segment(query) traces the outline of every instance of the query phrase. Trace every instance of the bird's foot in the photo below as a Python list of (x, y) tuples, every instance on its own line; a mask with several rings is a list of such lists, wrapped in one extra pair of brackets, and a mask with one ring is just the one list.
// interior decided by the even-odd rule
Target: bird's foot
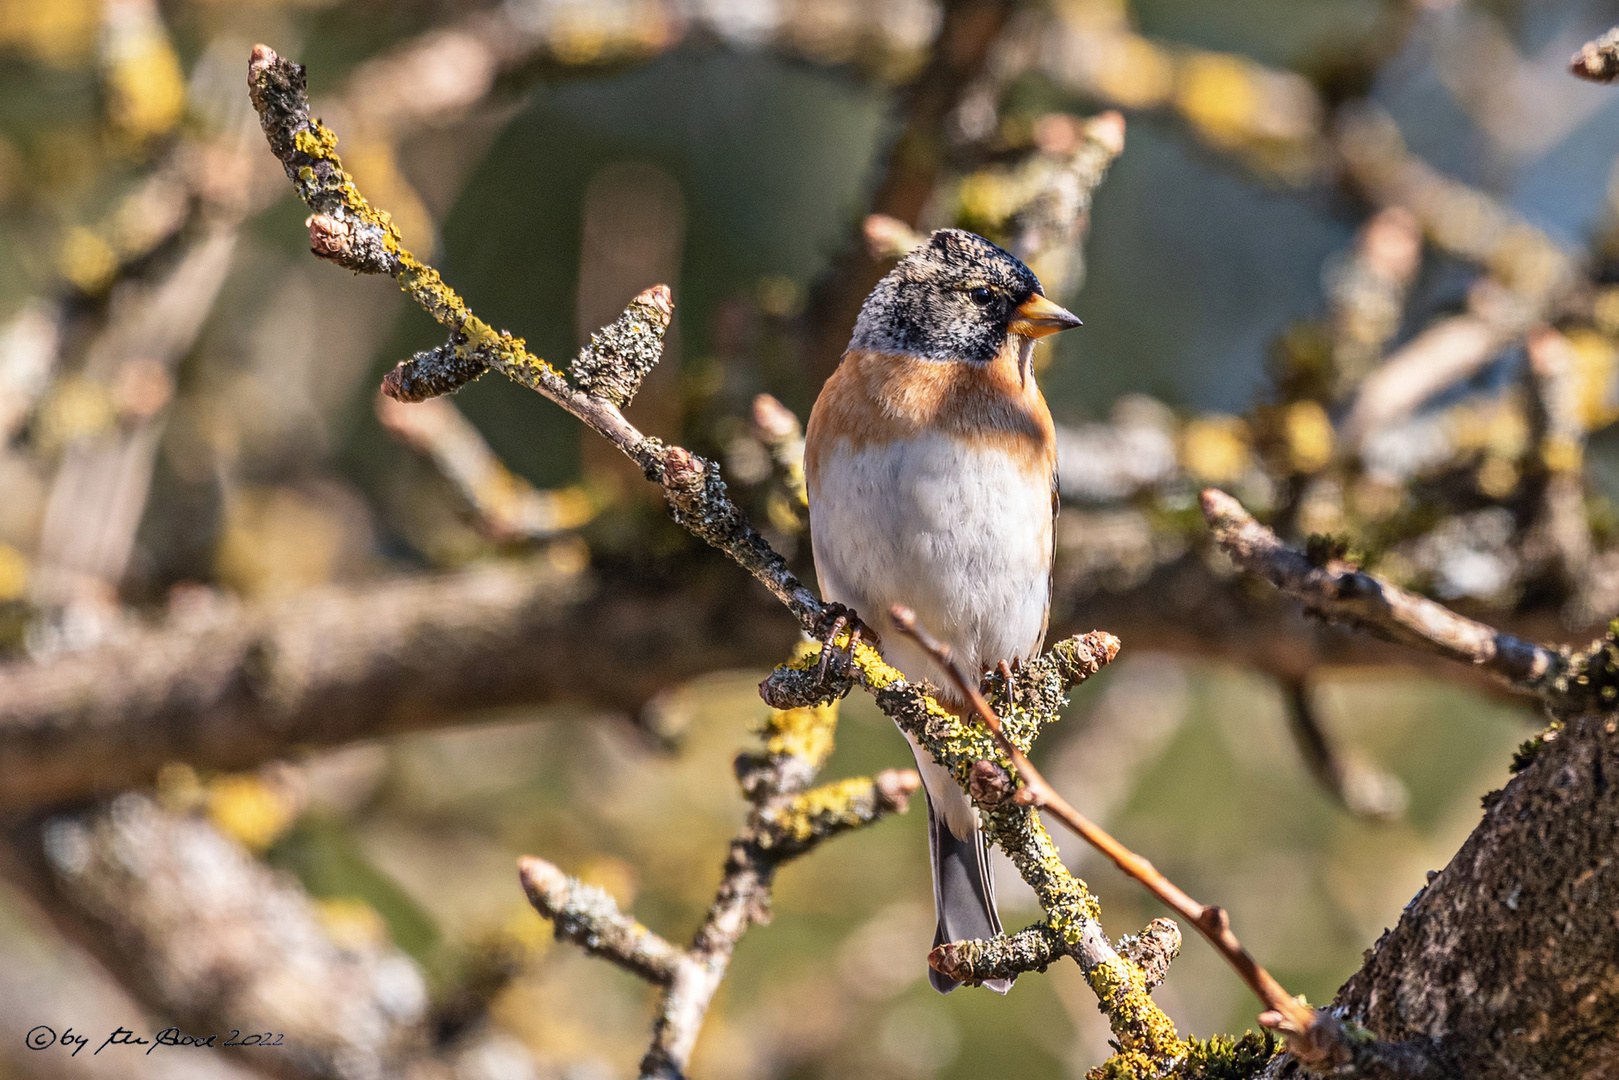
[[(828, 673), (833, 655), (839, 654), (839, 668), (835, 674), (845, 678), (853, 672), (855, 650), (863, 639), (875, 641), (876, 635), (859, 618), (853, 610), (841, 604), (827, 603), (825, 607), (822, 620), (821, 631), (818, 635), (822, 648), (816, 676), (818, 680), (824, 680)], [(834, 642), (847, 629), (848, 635), (846, 647), (838, 648)]]
[(993, 671), (985, 673), (980, 683), (980, 692), (987, 698), (995, 697), (997, 688), (997, 676), (999, 681), (1000, 700), (1009, 706), (1015, 703), (1016, 691), (1016, 680), (1022, 669), (1021, 658), (1015, 657), (1010, 661), (1000, 660)]

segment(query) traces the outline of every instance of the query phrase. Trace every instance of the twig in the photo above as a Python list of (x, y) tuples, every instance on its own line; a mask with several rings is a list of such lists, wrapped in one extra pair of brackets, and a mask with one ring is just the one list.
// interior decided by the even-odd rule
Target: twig
[(1580, 285), (1583, 277), (1574, 256), (1516, 211), (1486, 193), (1441, 174), (1409, 152), (1395, 120), (1375, 106), (1363, 105), (1342, 112), (1336, 142), (1343, 164), (1355, 184), (1377, 205), (1406, 207), (1417, 219), (1427, 240), (1437, 248), (1485, 268), (1529, 307), (1525, 330), (1536, 317)]
[(796, 415), (773, 396), (761, 393), (753, 401), (753, 426), (755, 435), (769, 452), (790, 502), (797, 508), (807, 508), (808, 500), (804, 468), (804, 440), (802, 427)]
[(234, 223), (205, 228), (161, 279), (150, 283), (128, 282), (121, 285), (112, 305), (113, 318), (88, 350), (83, 373), (109, 392), (124, 383), (122, 415), (112, 429), (70, 441), (51, 487), (40, 532), (40, 564), (34, 592), (42, 605), (70, 605), (88, 599), (97, 604), (115, 593), (126, 572), (146, 503), (176, 366), (193, 345), (225, 281), (237, 239)]
[(1437, 603), (1398, 588), (1337, 559), (1318, 567), (1305, 555), (1286, 547), (1277, 536), (1253, 519), (1234, 498), (1214, 488), (1203, 491), (1200, 503), (1218, 544), (1240, 568), (1264, 578), (1284, 592), (1303, 600), (1311, 611), (1326, 618), (1347, 622), (1391, 640), (1482, 668), (1511, 687), (1557, 704), (1568, 691), (1558, 689), (1560, 677), (1568, 675), (1568, 656), (1512, 636), (1462, 616)]
[(1167, 879), (1149, 863), (1077, 811), (1045, 781), (1023, 752), (1007, 735), (1000, 720), (971, 680), (962, 672), (947, 646), (918, 625), (912, 610), (896, 604), (889, 613), (898, 630), (915, 640), (950, 678), (958, 694), (965, 700), (1014, 766), (1020, 786), (1013, 798), (1018, 803), (1043, 809), (1112, 860), (1119, 869), (1146, 887), (1157, 899), (1198, 928), (1267, 1007), (1259, 1022), (1284, 1033), (1294, 1054), (1307, 1063), (1324, 1060), (1325, 1047), (1318, 1045), (1313, 1028), (1317, 1012), (1287, 993), (1276, 980), (1247, 953), (1229, 927), (1229, 919), (1222, 908), (1198, 903)]
[(1469, 294), (1469, 312), (1435, 321), (1393, 355), (1363, 380), (1340, 427), (1342, 443), (1358, 453), (1373, 434), (1400, 422), (1435, 394), (1474, 374), (1528, 329), (1534, 313), (1522, 300), (1485, 278)]
[(734, 949), (751, 924), (768, 921), (774, 875), (782, 865), (807, 853), (830, 838), (904, 811), (921, 782), (915, 770), (887, 770), (874, 777), (845, 780), (805, 790), (832, 751), (837, 712), (835, 704), (775, 711), (762, 730), (762, 749), (737, 758), (738, 781), (751, 806), (747, 821), (731, 843), (722, 880), (704, 920), (687, 949), (677, 948), (620, 911), (607, 893), (570, 878), (546, 861), (530, 857), (519, 861), (519, 877), (535, 909), (555, 924), (556, 934), (664, 989), (649, 1049), (641, 1064), (641, 1077), (662, 1079), (682, 1077), (713, 996), (726, 973)]
[[(987, 940), (948, 942), (937, 946), (929, 955), (928, 961), (935, 969), (957, 981), (977, 983), (990, 979), (1008, 979), (1029, 971), (1044, 972), (1049, 965), (1072, 953), (1072, 948), (1046, 923), (1039, 923), (1016, 933)], [(1173, 919), (1154, 919), (1139, 935), (1125, 936), (1116, 946), (1117, 955), (1142, 969), (1145, 990), (1150, 991), (1161, 984), (1181, 946), (1181, 933)]]
[(519, 859), (519, 880), (535, 910), (555, 924), (557, 938), (573, 942), (592, 955), (602, 957), (655, 985), (669, 986), (683, 952), (618, 909), (612, 898), (603, 890), (571, 878), (546, 860), (528, 856)]
[[(372, 207), (358, 191), (336, 154), (337, 137), (310, 115), (303, 67), (278, 56), (268, 46), (256, 45), (249, 63), (249, 87), (270, 145), (298, 191), (315, 212), (309, 223), (317, 254), (356, 272), (394, 276), (406, 293), (451, 332), (451, 342), (434, 353), (439, 359), (460, 365), (446, 375), (432, 377), (419, 357), (404, 363), (384, 382), (384, 393), (409, 401), (452, 390), (489, 367), (550, 399), (619, 448), (652, 480), (662, 482), (677, 520), (707, 542), (727, 553), (775, 594), (809, 633), (819, 630), (824, 609), (816, 595), (799, 581), (727, 496), (716, 465), (639, 432), (612, 401), (591, 392), (594, 388), (626, 401), (639, 381), (623, 373), (611, 388), (595, 379), (589, 363), (574, 371), (578, 384), (526, 349), (523, 340), (493, 329), (474, 315), (435, 270), (406, 251), (388, 215)], [(666, 287), (656, 286), (637, 297), (620, 320), (639, 369), (666, 329), (673, 307)]]
[(441, 473), (453, 483), (473, 511), (479, 524), (496, 540), (540, 540), (585, 524), (593, 514), (589, 498), (577, 488), (541, 492), (505, 467), (478, 431), (450, 401), (435, 398), (409, 406), (379, 393), (375, 408), (381, 425), (413, 448), (430, 457)]
[[(1567, 337), (1550, 327), (1541, 327), (1529, 336), (1526, 374), (1530, 389), (1530, 418), (1535, 441), (1525, 474), (1533, 482), (1528, 488), (1536, 503), (1532, 510), (1532, 525), (1523, 547), (1526, 560), (1549, 568), (1578, 608), (1594, 548), (1586, 510), (1583, 472), (1586, 430), (1580, 416), (1577, 358)], [(1587, 621), (1597, 613), (1583, 613)]]
[[(974, 797), (989, 839), (1009, 856), (1047, 914), (1042, 926), (1055, 936), (1047, 939), (1035, 932), (1021, 941), (1030, 946), (1010, 953), (993, 942), (955, 942), (956, 952), (935, 950), (929, 961), (987, 955), (1008, 972), (1019, 962), (1039, 967), (1064, 954), (1075, 958), (1107, 1017), (1123, 1056), (1164, 1064), (1178, 1059), (1188, 1048), (1171, 1021), (1148, 996), (1146, 973), (1115, 950), (1101, 929), (1099, 904), (1086, 885), (1069, 872), (1035, 809), (1013, 799), (1004, 756), (991, 736), (937, 704), (931, 687), (910, 683), (866, 642), (853, 646), (853, 677), (874, 694), (879, 708), (917, 741)], [(1019, 670), (1008, 706), (1012, 741), (1028, 745), (1045, 723), (1055, 720), (1068, 690), (1096, 673), (1117, 654), (1118, 642), (1111, 634), (1095, 632), (1063, 640)], [(761, 687), (761, 695), (773, 703), (808, 703), (845, 691), (849, 683), (817, 678), (818, 654), (812, 653), (776, 669)], [(833, 643), (836, 648), (849, 648), (846, 632)], [(991, 679), (1003, 701), (1009, 688)], [(1043, 940), (1059, 953), (1046, 952), (1038, 943)]]
[(1340, 397), (1346, 394), (1381, 362), (1385, 345), (1399, 330), (1406, 294), (1421, 261), (1420, 222), (1404, 207), (1392, 206), (1380, 210), (1358, 232), (1351, 256), (1340, 265), (1329, 264), (1327, 288), (1330, 309), (1334, 390)]
[(826, 839), (907, 808), (909, 798), (921, 784), (913, 770), (889, 770), (871, 779), (845, 781), (809, 791), (804, 790), (831, 753), (836, 706), (824, 705), (775, 712), (763, 731), (764, 753), (741, 755), (737, 768), (740, 785), (752, 806), (746, 823), (732, 842), (720, 887), (689, 948), (679, 956), (658, 1009), (650, 1048), (640, 1064), (642, 1080), (674, 1080), (684, 1073), (711, 1000), (725, 974), (736, 945), (751, 924), (768, 921), (773, 877), (781, 865), (804, 854)]
[(1619, 28), (1616, 28), (1587, 43), (1570, 60), (1570, 71), (1578, 77), (1596, 82), (1609, 83), (1619, 77)]
[(1384, 820), (1396, 819), (1404, 813), (1408, 800), (1406, 789), (1397, 777), (1344, 757), (1321, 724), (1316, 712), (1308, 681), (1295, 680), (1285, 683), (1289, 729), (1310, 773), (1344, 808), (1359, 816)]
[[(250, 66), (250, 87), (272, 148), (317, 216), (311, 219), (325, 256), (356, 271), (389, 273), (453, 334), (446, 353), (494, 368), (549, 397), (613, 442), (664, 487), (675, 520), (753, 573), (794, 613), (804, 630), (819, 629), (829, 610), (794, 577), (726, 494), (716, 467), (678, 447), (666, 447), (627, 424), (617, 407), (578, 382), (600, 383), (577, 370), (573, 381), (527, 352), (520, 340), (493, 330), (473, 316), (435, 272), (404, 250), (390, 221), (361, 197), (335, 155), (336, 137), (309, 117), (301, 69), (257, 45)], [(774, 864), (758, 842), (768, 814), (804, 790), (821, 757), (796, 748), (786, 732), (782, 751), (772, 749), (763, 762), (745, 762), (740, 774), (755, 811), (733, 846), (718, 895), (664, 996), (642, 1075), (677, 1076), (688, 1058), (704, 1013), (746, 926), (763, 915)], [(1048, 913), (1048, 923), (1079, 960), (1126, 1053), (1171, 1061), (1185, 1049), (1171, 1022), (1146, 994), (1144, 973), (1114, 950), (1100, 930), (1097, 900), (1066, 869), (1032, 807), (1006, 799), (997, 807), (984, 806), (991, 836), (1012, 858)], [(966, 729), (916, 687), (911, 686), (867, 644), (854, 647), (854, 669), (882, 707), (964, 783), (975, 764), (995, 755), (995, 746)], [(1070, 684), (1110, 659), (1118, 643), (1106, 635), (1092, 635), (1093, 643), (1049, 680)], [(813, 677), (796, 691), (822, 702), (839, 690)], [(651, 290), (640, 299), (667, 323), (668, 293)], [(1026, 737), (1032, 739), (1043, 717), (1025, 716)], [(812, 655), (790, 669), (800, 677), (815, 666)], [(394, 382), (406, 388), (409, 368)]]

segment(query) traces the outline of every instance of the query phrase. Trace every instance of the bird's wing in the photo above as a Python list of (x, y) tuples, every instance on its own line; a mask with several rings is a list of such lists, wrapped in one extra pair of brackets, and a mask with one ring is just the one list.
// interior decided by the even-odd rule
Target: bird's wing
[(1056, 525), (1060, 509), (1060, 491), (1058, 481), (1057, 467), (1054, 461), (1052, 471), (1051, 510), (1051, 546), (1048, 570), (1046, 602), (1039, 637), (1032, 653), (1038, 655), (1043, 645), (1049, 626), (1054, 585), (1055, 562), (1057, 539)]

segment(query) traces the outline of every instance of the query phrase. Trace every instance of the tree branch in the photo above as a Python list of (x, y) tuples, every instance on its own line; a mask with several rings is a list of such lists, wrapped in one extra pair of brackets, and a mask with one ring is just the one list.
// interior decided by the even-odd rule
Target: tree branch
[[(1528, 1080), (1607, 1075), (1619, 1066), (1612, 1026), (1619, 999), (1612, 977), (1613, 897), (1619, 889), (1619, 787), (1611, 779), (1619, 751), (1619, 722), (1609, 707), (1571, 720), (1502, 790), (1486, 796), (1484, 819), (1448, 864), (1408, 903), (1396, 927), (1385, 933), (1335, 999), (1331, 1012), (1370, 1028), (1427, 1060), (1427, 1072), (1412, 1068), (1405, 1074), (1491, 1080)], [(1359, 1075), (1388, 1075), (1369, 1069)]]
[(702, 571), (682, 587), (598, 577), (546, 552), (525, 561), (487, 563), (464, 571), (326, 587), (263, 606), (242, 606), (206, 597), (194, 597), (159, 628), (131, 630), (93, 650), (0, 666), (0, 812), (47, 806), (147, 782), (170, 760), (218, 770), (243, 769), (295, 751), (452, 723), (489, 708), (557, 701), (634, 712), (672, 683), (702, 671), (761, 665), (791, 647), (792, 627), (764, 597), (723, 587)]
[(612, 898), (604, 890), (573, 879), (545, 860), (529, 856), (519, 860), (519, 879), (534, 909), (555, 924), (556, 938), (573, 942), (592, 955), (600, 956), (653, 984), (666, 987), (672, 983), (682, 951), (619, 910)]
[(762, 732), (763, 753), (742, 754), (737, 761), (738, 780), (752, 807), (744, 827), (732, 841), (722, 880), (704, 921), (676, 966), (654, 1022), (652, 1043), (640, 1066), (643, 1079), (672, 1080), (683, 1075), (711, 1000), (725, 974), (737, 943), (752, 923), (768, 921), (773, 879), (781, 865), (810, 851), (822, 841), (906, 808), (921, 782), (913, 770), (889, 770), (872, 779), (850, 780), (809, 791), (804, 790), (831, 754), (837, 712), (835, 704), (774, 711)]
[[(1110, 858), (1121, 871), (1147, 888), (1157, 899), (1197, 927), (1267, 1007), (1260, 1022), (1284, 1032), (1294, 1053), (1307, 1063), (1317, 1061), (1322, 1050), (1311, 1041), (1314, 1012), (1289, 994), (1247, 953), (1230, 929), (1227, 914), (1218, 907), (1198, 903), (1158, 872), (1147, 860), (1134, 853), (1080, 813), (1046, 782), (1020, 747), (1010, 739), (1000, 719), (958, 665), (947, 647), (918, 625), (911, 610), (896, 606), (889, 614), (899, 630), (917, 642), (950, 677), (956, 689), (988, 731), (998, 747), (1014, 766), (1019, 787), (1012, 801), (1044, 810)], [(1110, 642), (1109, 659), (1117, 652), (1117, 641)]]
[(584, 525), (594, 512), (588, 497), (576, 487), (553, 491), (540, 491), (508, 469), (476, 429), (450, 401), (435, 398), (409, 406), (379, 393), (376, 402), (377, 416), (384, 428), (417, 451), (429, 457), (471, 508), (480, 527), (495, 540), (541, 540)]
[(161, 1016), (171, 1018), (189, 1031), (225, 1031), (247, 1021), (287, 1036), (278, 1064), (291, 1076), (339, 1079), (390, 1072), (427, 1052), (427, 988), (414, 964), (389, 942), (354, 939), (341, 945), (333, 942), (308, 896), (202, 818), (166, 811), (145, 796), (128, 792), (102, 808), (25, 825), (14, 834), (11, 875), (24, 883), (71, 936), (82, 942)]
[(1318, 566), (1305, 555), (1286, 547), (1274, 534), (1249, 516), (1235, 499), (1213, 488), (1202, 493), (1202, 508), (1217, 543), (1240, 568), (1264, 578), (1283, 592), (1303, 600), (1311, 612), (1329, 619), (1346, 622), (1391, 640), (1482, 668), (1512, 688), (1558, 704), (1566, 693), (1567, 657), (1557, 651), (1516, 638), (1458, 614), (1437, 603), (1396, 587), (1337, 559)]

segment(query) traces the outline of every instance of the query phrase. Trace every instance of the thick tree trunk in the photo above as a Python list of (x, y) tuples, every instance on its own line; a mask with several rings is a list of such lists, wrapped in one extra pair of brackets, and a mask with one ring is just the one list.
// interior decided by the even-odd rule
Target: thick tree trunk
[(1473, 1080), (1590, 1080), (1619, 1076), (1619, 787), (1619, 714), (1609, 713), (1572, 720), (1505, 788), (1486, 797), (1484, 819), (1452, 860), (1407, 906), (1399, 922), (1368, 953), (1365, 965), (1340, 990), (1333, 1007), (1387, 1041), (1409, 1043), (1433, 1064), (1424, 1074)]

